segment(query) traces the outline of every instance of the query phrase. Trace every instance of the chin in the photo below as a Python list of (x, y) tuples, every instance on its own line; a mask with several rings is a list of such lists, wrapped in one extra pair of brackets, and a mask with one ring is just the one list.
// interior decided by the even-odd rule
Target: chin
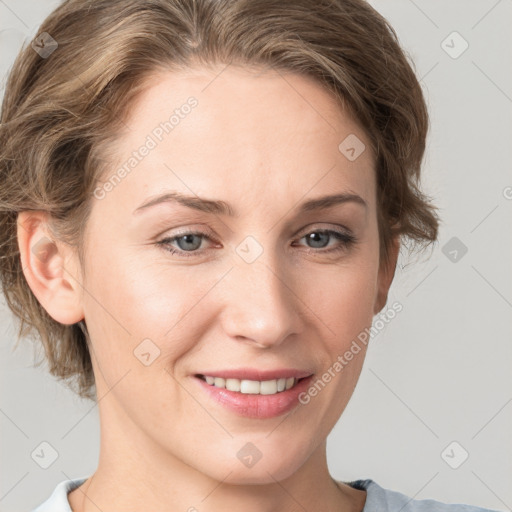
[[(213, 463), (208, 467), (202, 467), (202, 472), (215, 479), (231, 485), (254, 485), (273, 484), (277, 481), (281, 481), (293, 475), (307, 460), (307, 456), (301, 453), (291, 454), (289, 446), (285, 446), (285, 451), (281, 452), (277, 449), (273, 450), (272, 455), (265, 456), (263, 452), (256, 461), (256, 451), (252, 460), (248, 459), (244, 461), (244, 453), (233, 459), (224, 459), (220, 465), (216, 461), (216, 457), (212, 457), (211, 462)], [(218, 457), (222, 457), (221, 453)]]

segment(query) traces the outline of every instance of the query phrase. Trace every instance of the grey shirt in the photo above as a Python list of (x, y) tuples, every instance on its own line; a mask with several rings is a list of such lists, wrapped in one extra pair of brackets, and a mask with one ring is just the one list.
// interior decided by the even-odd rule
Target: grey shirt
[[(357, 489), (366, 490), (367, 494), (366, 501), (362, 512), (484, 512), (499, 512), (495, 510), (462, 504), (448, 504), (431, 499), (415, 500), (401, 493), (383, 488), (371, 479), (360, 479), (354, 481), (342, 482)], [(67, 494), (85, 482), (88, 477), (71, 480), (66, 480), (59, 483), (49, 498), (30, 512), (72, 512), (67, 498)]]

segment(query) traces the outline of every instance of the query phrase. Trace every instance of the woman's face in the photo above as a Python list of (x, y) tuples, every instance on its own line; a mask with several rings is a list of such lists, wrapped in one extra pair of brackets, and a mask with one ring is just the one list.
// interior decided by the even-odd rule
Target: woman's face
[[(365, 345), (340, 372), (332, 369), (384, 304), (390, 274), (380, 270), (374, 162), (367, 137), (358, 124), (342, 113), (326, 91), (307, 78), (270, 71), (262, 72), (231, 66), (154, 75), (147, 90), (135, 103), (114, 152), (115, 163), (96, 191), (86, 231), (86, 270), (82, 308), (91, 339), (102, 426), (102, 450), (133, 455), (137, 465), (186, 464), (211, 477), (233, 483), (264, 483), (285, 478), (309, 462), (319, 460), (322, 445), (351, 397), (364, 361)], [(264, 384), (240, 383), (246, 393), (212, 387), (197, 375), (217, 377), (219, 387), (228, 376), (230, 389), (236, 389), (239, 380), (278, 381)], [(306, 392), (328, 369), (334, 376), (313, 398)], [(287, 392), (275, 390), (293, 376), (312, 376)], [(347, 195), (347, 200), (304, 205), (325, 196)], [(187, 195), (189, 206), (180, 200), (156, 201), (163, 194)]]

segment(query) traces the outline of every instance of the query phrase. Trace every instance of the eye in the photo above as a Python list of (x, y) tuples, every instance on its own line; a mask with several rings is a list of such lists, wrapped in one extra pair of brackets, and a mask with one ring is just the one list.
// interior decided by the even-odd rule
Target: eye
[[(309, 248), (314, 250), (307, 252), (328, 253), (346, 250), (351, 246), (356, 243), (356, 237), (352, 234), (341, 231), (328, 229), (319, 229), (310, 232), (301, 238), (300, 240), (305, 239), (309, 245)], [(318, 251), (314, 249), (322, 249), (328, 246), (329, 241), (334, 240), (340, 242), (330, 249)]]
[[(209, 236), (202, 232), (187, 232), (176, 236), (165, 238), (156, 243), (167, 251), (173, 254), (183, 255), (185, 257), (193, 256), (197, 251), (201, 245), (203, 239), (213, 240)], [(178, 245), (178, 250), (172, 245), (170, 244), (175, 243)], [(186, 254), (191, 253), (193, 254)]]

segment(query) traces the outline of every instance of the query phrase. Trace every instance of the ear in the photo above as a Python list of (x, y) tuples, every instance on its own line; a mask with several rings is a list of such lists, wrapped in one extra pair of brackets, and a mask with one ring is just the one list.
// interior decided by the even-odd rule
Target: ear
[(62, 324), (69, 325), (78, 322), (84, 318), (82, 306), (82, 287), (78, 281), (80, 277), (80, 268), (77, 262), (77, 257), (71, 246), (60, 241), (55, 240), (48, 226), (48, 213), (40, 211), (23, 211), (18, 214), (17, 227), (18, 244), (23, 271), (28, 284), (39, 302), (52, 318)]
[(377, 294), (374, 309), (374, 314), (379, 313), (384, 307), (387, 301), (389, 289), (394, 278), (400, 246), (400, 236), (396, 234), (393, 238), (389, 248), (389, 257), (387, 262), (381, 262), (379, 268), (378, 277)]

